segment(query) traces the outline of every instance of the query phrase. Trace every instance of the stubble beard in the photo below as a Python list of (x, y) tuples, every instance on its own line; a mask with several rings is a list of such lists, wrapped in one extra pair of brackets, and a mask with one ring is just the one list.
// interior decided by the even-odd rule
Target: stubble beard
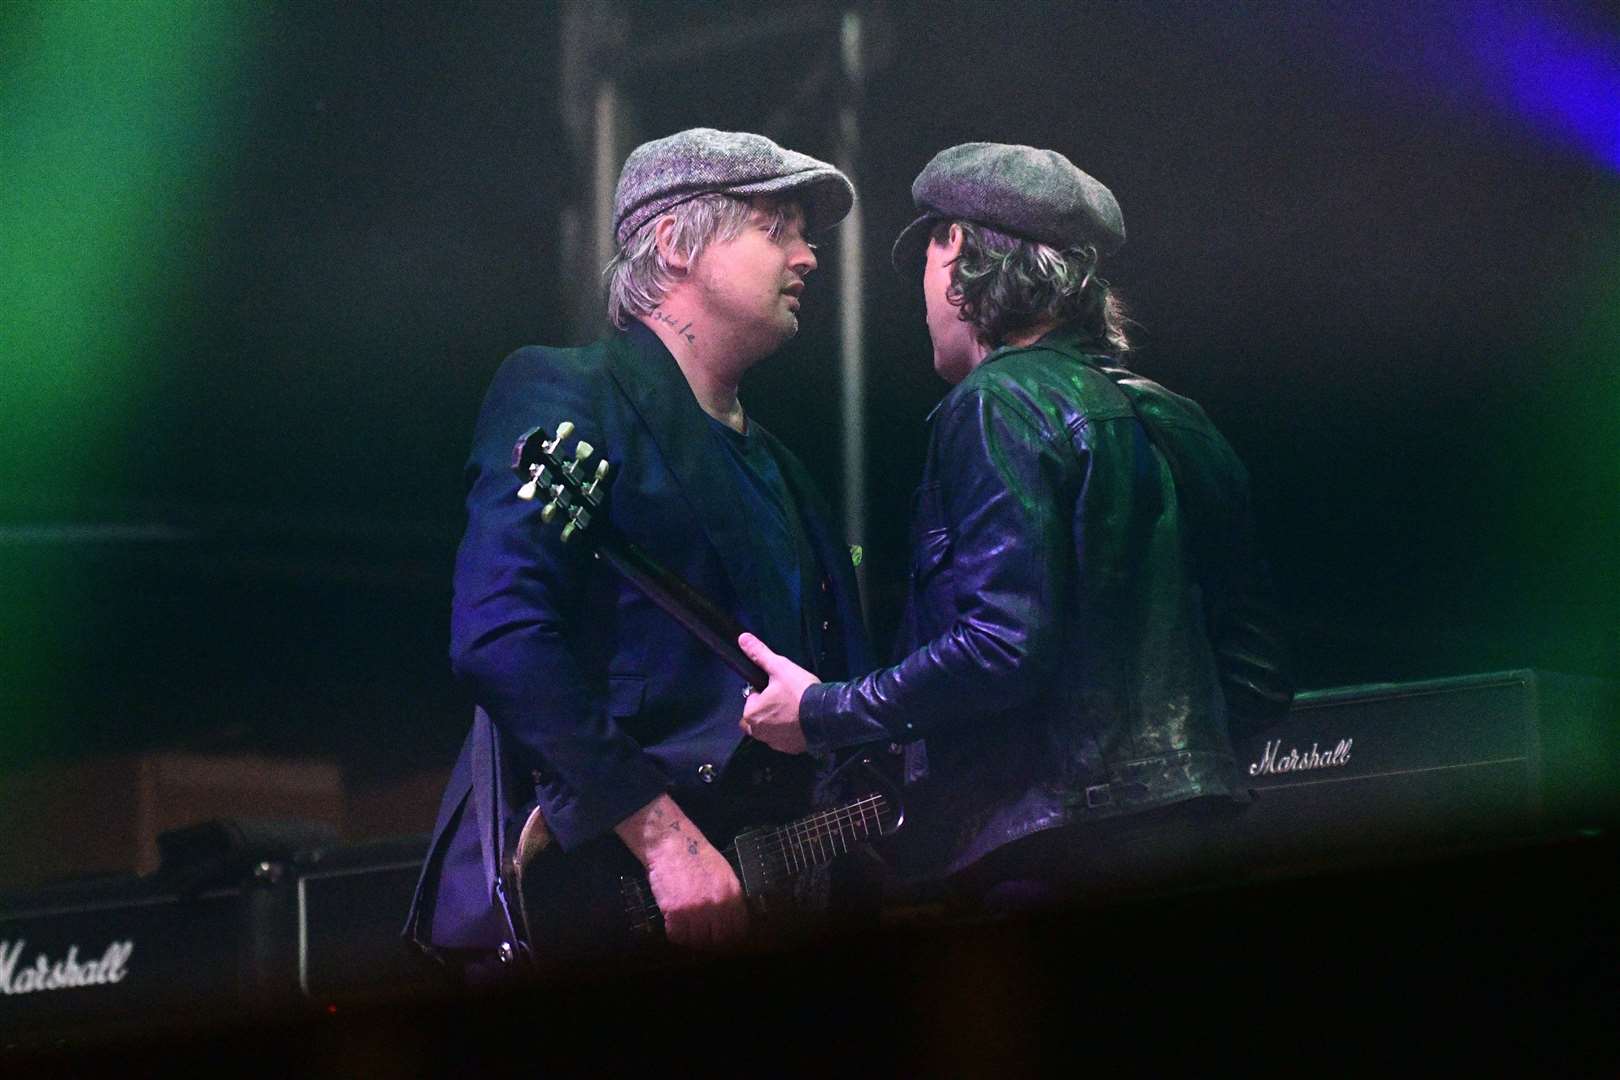
[(749, 323), (747, 336), (755, 342), (758, 350), (757, 359), (763, 359), (777, 352), (799, 333), (800, 323), (797, 313), (787, 310), (785, 304), (781, 302), (779, 293), (778, 308), (765, 317), (757, 315), (745, 321)]

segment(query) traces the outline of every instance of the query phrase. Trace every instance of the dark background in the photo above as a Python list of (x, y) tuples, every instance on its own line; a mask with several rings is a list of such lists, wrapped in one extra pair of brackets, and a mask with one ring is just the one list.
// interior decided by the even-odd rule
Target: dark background
[[(1054, 4), (857, 4), (880, 29), (862, 105), (860, 188), (868, 234), (869, 607), (882, 641), (897, 619), (907, 498), (920, 470), (927, 412), (945, 389), (932, 375), (918, 287), (887, 269), (887, 244), (910, 217), (909, 181), (938, 148), (975, 138), (1056, 147), (1112, 188), (1123, 207), (1130, 242), (1105, 270), (1138, 322), (1134, 368), (1201, 402), (1252, 468), (1263, 530), (1296, 635), (1301, 685), (1317, 687), (1526, 667), (1620, 676), (1620, 407), (1620, 118), (1613, 103), (1620, 18), (1590, 5), (1403, 5)], [(213, 135), (161, 148), (208, 162), (212, 184), (187, 194), (149, 234), (172, 270), (167, 292), (143, 302), (159, 328), (109, 352), (128, 408), (39, 419), (36, 397), (10, 392), (0, 506), (0, 766), (160, 747), (329, 755), (360, 777), (449, 765), (468, 719), (445, 669), (449, 573), (461, 522), (461, 464), (483, 389), (501, 358), (523, 343), (568, 343), (557, 214), (589, 178), (569, 150), (559, 103), (561, 10), (545, 4), (240, 4)], [(816, 156), (832, 155), (835, 92), (799, 93), (835, 42), (812, 33), (643, 70), (625, 89), (646, 138), (695, 125), (761, 130)], [(801, 336), (745, 383), (744, 401), (839, 497), (835, 237), (807, 294)], [(745, 16), (753, 4), (626, 4), (637, 48)], [(29, 58), (50, 28), (41, 4), (0, 9), (6, 56)], [(56, 135), (119, 130), (119, 111), (63, 111)], [(53, 357), (12, 343), (1, 358), (14, 391)], [(1585, 58), (1564, 99), (1541, 64)], [(13, 213), (46, 195), (12, 192)], [(101, 258), (138, 256), (110, 242)]]

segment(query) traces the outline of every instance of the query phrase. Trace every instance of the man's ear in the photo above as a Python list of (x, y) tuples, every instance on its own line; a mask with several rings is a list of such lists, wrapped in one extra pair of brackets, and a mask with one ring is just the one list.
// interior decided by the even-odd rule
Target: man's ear
[(672, 215), (664, 215), (654, 223), (654, 237), (658, 252), (665, 264), (683, 273), (689, 269), (689, 261), (683, 252), (679, 251), (672, 240), (676, 222)]
[(936, 239), (937, 233), (931, 233), (927, 243), (928, 248), (938, 248), (944, 256), (943, 261), (949, 263), (960, 257), (965, 237), (960, 224), (952, 221), (946, 235), (943, 239)]

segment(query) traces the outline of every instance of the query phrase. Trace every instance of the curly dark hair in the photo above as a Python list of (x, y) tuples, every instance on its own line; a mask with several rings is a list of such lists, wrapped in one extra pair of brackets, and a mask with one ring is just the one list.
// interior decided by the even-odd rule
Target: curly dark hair
[(980, 339), (993, 348), (1003, 346), (1011, 335), (1049, 320), (1072, 325), (1085, 332), (1099, 351), (1118, 357), (1130, 349), (1125, 308), (1106, 282), (1095, 275), (1099, 257), (1093, 246), (1062, 250), (1006, 234), (989, 227), (966, 221), (939, 220), (930, 233), (933, 242), (947, 243), (952, 223), (960, 227), (963, 237), (960, 254), (953, 263), (948, 298), (960, 307), (959, 317), (974, 326)]

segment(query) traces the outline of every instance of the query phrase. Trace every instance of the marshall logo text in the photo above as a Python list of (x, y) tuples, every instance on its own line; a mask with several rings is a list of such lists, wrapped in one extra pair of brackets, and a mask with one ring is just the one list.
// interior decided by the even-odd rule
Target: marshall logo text
[(1345, 767), (1349, 763), (1353, 739), (1340, 740), (1334, 749), (1327, 753), (1320, 752), (1318, 743), (1313, 743), (1309, 752), (1301, 753), (1297, 747), (1291, 749), (1287, 755), (1280, 755), (1281, 739), (1266, 742), (1260, 761), (1248, 765), (1248, 775), (1255, 776), (1297, 772), (1310, 770)]
[(78, 945), (70, 946), (65, 958), (54, 962), (44, 953), (37, 954), (31, 965), (18, 967), (26, 941), (19, 939), (13, 942), (0, 941), (0, 993), (11, 995), (119, 983), (127, 974), (126, 965), (134, 949), (134, 943), (129, 940), (111, 943), (99, 959), (80, 963), (77, 953)]

